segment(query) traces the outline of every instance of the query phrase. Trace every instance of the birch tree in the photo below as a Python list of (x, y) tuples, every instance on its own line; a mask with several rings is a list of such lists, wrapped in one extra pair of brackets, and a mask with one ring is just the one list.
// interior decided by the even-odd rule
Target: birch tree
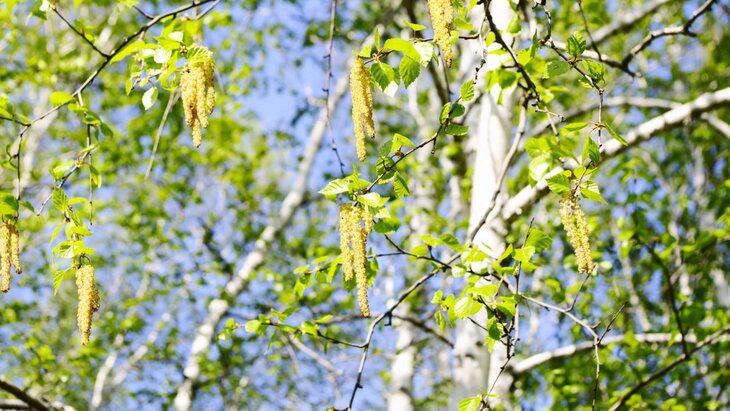
[(730, 6), (721, 0), (651, 1), (414, 0), (362, 2), (326, 1), (5, 1), (1, 2), (0, 127), (5, 143), (0, 181), (0, 282), (3, 292), (0, 333), (0, 409), (330, 409), (335, 410), (726, 409), (730, 335), (728, 269), (730, 101)]

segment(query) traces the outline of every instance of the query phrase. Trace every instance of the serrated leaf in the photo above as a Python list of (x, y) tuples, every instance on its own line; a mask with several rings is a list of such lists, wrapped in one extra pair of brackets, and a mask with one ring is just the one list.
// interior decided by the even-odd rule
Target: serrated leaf
[(415, 60), (408, 56), (404, 56), (401, 61), (399, 66), (399, 70), (403, 84), (407, 88), (411, 84), (419, 77), (420, 73), (420, 64)]
[(331, 181), (322, 189), (318, 191), (321, 194), (327, 196), (341, 194), (349, 191), (349, 181), (342, 179), (338, 179)]
[(458, 136), (462, 136), (467, 134), (469, 130), (469, 127), (464, 125), (452, 124), (448, 124), (445, 128), (445, 133), (451, 135)]
[(585, 51), (586, 47), (586, 40), (580, 32), (574, 32), (568, 39), (566, 48), (568, 53), (572, 55), (573, 57), (577, 57), (581, 55)]
[(464, 101), (471, 101), (474, 97), (475, 94), (474, 89), (474, 85), (473, 81), (469, 80), (462, 84), (460, 92), (461, 92), (461, 99)]
[(54, 287), (54, 295), (56, 295), (60, 287), (60, 285), (67, 275), (73, 272), (74, 270), (73, 266), (63, 270), (59, 270), (55, 272), (54, 273), (54, 279), (53, 283)]
[(19, 204), (15, 196), (10, 193), (6, 192), (2, 192), (0, 195), (0, 214), (6, 216), (13, 215), (17, 214), (19, 208)]
[(65, 212), (68, 205), (68, 198), (63, 190), (56, 187), (55, 188), (52, 196), (52, 200), (55, 208), (63, 213)]
[(449, 117), (449, 115), (451, 107), (451, 103), (446, 103), (442, 108), (440, 115), (440, 123), (443, 124)]
[(565, 125), (562, 129), (572, 132), (580, 130), (586, 127), (589, 124), (586, 122), (573, 122)]
[(583, 197), (590, 200), (606, 203), (606, 202), (602, 197), (600, 193), (599, 189), (597, 185), (594, 181), (589, 180), (581, 183), (580, 187), (580, 191)]
[(570, 191), (570, 183), (567, 176), (561, 173), (555, 175), (548, 178), (547, 183), (549, 190), (557, 194), (562, 194)]
[(454, 306), (454, 312), (457, 317), (458, 318), (462, 319), (475, 314), (480, 311), (482, 307), (480, 303), (476, 301), (470, 296), (464, 296), (457, 300)]
[(381, 90), (385, 91), (391, 83), (395, 82), (395, 72), (392, 67), (387, 64), (379, 62), (376, 62), (370, 66), (370, 70), (373, 78)]
[(393, 138), (392, 143), (390, 150), (390, 153), (395, 153), (401, 150), (402, 147), (405, 146), (411, 148), (415, 148), (416, 146), (409, 138), (399, 133), (395, 133)]
[(410, 193), (408, 188), (407, 183), (400, 173), (396, 172), (394, 178), (393, 182), (394, 186), (394, 191), (397, 198), (407, 197)]
[(474, 396), (476, 397), (471, 397), (463, 399), (459, 402), (458, 407), (458, 411), (476, 411), (481, 403), (481, 396)]
[(404, 55), (409, 57), (416, 61), (420, 60), (420, 55), (414, 46), (414, 44), (410, 41), (398, 38), (392, 38), (385, 41), (383, 48), (387, 50), (393, 50), (402, 52)]
[(536, 252), (540, 252), (549, 248), (552, 243), (552, 239), (549, 235), (542, 231), (537, 229), (530, 229), (525, 246), (534, 248)]
[(450, 111), (449, 116), (450, 119), (454, 119), (459, 117), (463, 115), (465, 112), (465, 107), (462, 105), (458, 103), (454, 103)]
[(418, 42), (414, 44), (414, 46), (418, 52), (420, 57), (419, 63), (423, 66), (427, 66), (430, 61), (433, 57), (434, 53), (434, 45), (429, 42)]
[(71, 94), (61, 91), (56, 91), (51, 94), (49, 99), (52, 106), (55, 107), (63, 105), (73, 100), (75, 98)]
[(570, 69), (570, 65), (566, 62), (562, 60), (554, 60), (547, 63), (546, 68), (546, 78), (553, 78), (561, 75), (568, 72)]
[(379, 193), (371, 192), (366, 194), (358, 196), (357, 199), (358, 202), (364, 205), (375, 208), (379, 208), (383, 206), (388, 201), (388, 197), (381, 197)]

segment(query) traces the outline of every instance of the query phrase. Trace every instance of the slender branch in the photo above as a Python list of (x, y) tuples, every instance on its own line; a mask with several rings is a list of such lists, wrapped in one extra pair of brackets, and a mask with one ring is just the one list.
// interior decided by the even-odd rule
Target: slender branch
[(622, 60), (621, 64), (627, 67), (633, 58), (645, 49), (650, 46), (652, 42), (659, 38), (667, 36), (679, 35), (696, 36), (690, 29), (694, 22), (703, 14), (711, 9), (711, 6), (718, 0), (708, 0), (701, 5), (683, 25), (665, 28), (660, 30), (656, 30), (651, 32), (638, 44), (632, 48), (627, 56)]
[(111, 57), (106, 53), (100, 49), (87, 37), (85, 33), (84, 33), (78, 29), (62, 15), (58, 9), (58, 4), (54, 3), (52, 9), (56, 15), (58, 15), (63, 22), (74, 32), (79, 36), (88, 44), (98, 53), (105, 58)]
[(167, 120), (169, 114), (180, 96), (176, 89), (175, 91), (171, 92), (165, 109), (156, 132), (151, 155), (149, 161), (147, 169), (144, 178), (145, 182), (151, 173), (156, 156), (161, 135)]
[(325, 84), (323, 90), (325, 93), (325, 102), (327, 123), (327, 127), (330, 138), (331, 148), (335, 155), (340, 169), (341, 175), (343, 178), (345, 175), (345, 166), (339, 152), (331, 124), (331, 114), (329, 108), (330, 89), (332, 74), (332, 63), (334, 40), (334, 33), (335, 27), (337, 6), (338, 0), (331, 0), (329, 31), (329, 39), (327, 49), (327, 53), (324, 57), (326, 61)]
[[(730, 106), (730, 87), (716, 91), (703, 94), (691, 101), (644, 122), (625, 133), (624, 138), (629, 145), (625, 146), (615, 140), (610, 140), (603, 145), (602, 163), (608, 160), (668, 129), (674, 127), (702, 114), (723, 106)], [(510, 221), (525, 212), (548, 192), (546, 179), (555, 174), (563, 171), (563, 167), (558, 167), (549, 173), (533, 187), (526, 187), (511, 197), (502, 209), (502, 218), (506, 221)]]
[(624, 33), (628, 31), (641, 20), (654, 13), (658, 8), (674, 0), (654, 0), (656, 1), (645, 3), (641, 8), (623, 13), (619, 13), (616, 19), (609, 24), (593, 32), (592, 37), (592, 44), (599, 45), (609, 39), (614, 35), (620, 33)]
[(730, 326), (726, 326), (726, 327), (707, 337), (696, 345), (695, 347), (688, 352), (683, 352), (683, 354), (667, 365), (644, 379), (619, 398), (611, 407), (608, 411), (617, 411), (634, 395), (678, 366), (691, 358), (691, 356), (706, 346), (711, 345), (724, 340), (724, 339), (719, 338), (725, 334), (730, 333)]
[(13, 384), (2, 376), (0, 376), (0, 389), (7, 392), (28, 405), (28, 408), (39, 411), (69, 411), (74, 409), (69, 406), (49, 401), (43, 398), (40, 398), (29, 393), (28, 391)]

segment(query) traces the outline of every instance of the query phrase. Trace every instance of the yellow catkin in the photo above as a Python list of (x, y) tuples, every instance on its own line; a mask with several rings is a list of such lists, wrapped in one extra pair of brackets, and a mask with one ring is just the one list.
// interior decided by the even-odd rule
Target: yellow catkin
[(351, 246), (352, 236), (355, 231), (352, 215), (353, 215), (354, 207), (349, 204), (345, 204), (340, 209), (340, 218), (339, 222), (340, 238), (341, 258), (345, 282), (351, 280), (353, 276), (353, 251)]
[(10, 290), (11, 280), (11, 261), (10, 226), (6, 223), (2, 223), (0, 227), (0, 288), (3, 292), (7, 292)]
[(208, 127), (208, 117), (214, 109), (216, 95), (214, 87), (214, 66), (215, 62), (211, 52), (203, 47), (197, 46), (198, 52), (186, 62), (181, 72), (180, 87), (186, 123), (192, 130), (194, 147), (199, 147), (202, 142), (202, 129)]
[[(358, 302), (363, 316), (370, 317), (370, 312), (367, 291), (367, 264), (366, 251), (367, 237), (372, 227), (372, 217), (368, 211), (363, 209), (358, 209), (356, 224), (359, 232), (357, 237), (353, 238), (353, 250), (355, 257), (354, 263), (355, 274), (358, 293)], [(362, 221), (362, 226), (359, 222)]]
[(347, 203), (340, 208), (340, 240), (341, 256), (345, 280), (348, 281), (355, 277), (358, 293), (358, 301), (361, 311), (364, 316), (369, 317), (370, 315), (367, 291), (367, 238), (373, 227), (373, 220), (371, 214), (366, 210), (355, 207)]
[(77, 313), (77, 323), (81, 336), (82, 345), (88, 345), (91, 329), (93, 313), (99, 310), (99, 294), (95, 284), (94, 274), (94, 270), (93, 266), (86, 264), (78, 268), (76, 272), (76, 283), (78, 290), (78, 295), (79, 301)]
[(10, 244), (11, 262), (14, 267), (17, 274), (22, 274), (22, 269), (20, 261), (20, 247), (19, 232), (15, 226), (12, 225), (9, 227), (10, 231)]
[(589, 273), (593, 271), (595, 267), (591, 256), (589, 231), (586, 218), (576, 198), (570, 195), (565, 195), (560, 202), (560, 216), (562, 224), (565, 230), (569, 241), (574, 249), (578, 265), (578, 271), (581, 273)]
[(352, 101), (352, 118), (356, 142), (356, 148), (359, 160), (364, 161), (366, 153), (365, 146), (366, 135), (372, 137), (375, 135), (375, 131), (373, 115), (373, 102), (370, 84), (370, 73), (365, 67), (362, 59), (356, 58), (351, 68), (350, 77), (350, 89)]
[(451, 68), (452, 58), (452, 52), (450, 40), (451, 34), (450, 35), (454, 11), (450, 0), (427, 0), (429, 12), (431, 18), (434, 34), (434, 42), (439, 45), (442, 55), (447, 66)]

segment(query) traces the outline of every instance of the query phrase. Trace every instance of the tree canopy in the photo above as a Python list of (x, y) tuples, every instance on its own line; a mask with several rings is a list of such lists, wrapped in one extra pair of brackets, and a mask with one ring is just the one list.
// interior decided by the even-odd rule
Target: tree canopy
[(0, 131), (5, 149), (0, 160), (0, 409), (77, 410), (161, 409), (430, 410), (720, 410), (730, 408), (730, 227), (730, 3), (720, 0), (448, 0), (316, 1), (0, 0)]

